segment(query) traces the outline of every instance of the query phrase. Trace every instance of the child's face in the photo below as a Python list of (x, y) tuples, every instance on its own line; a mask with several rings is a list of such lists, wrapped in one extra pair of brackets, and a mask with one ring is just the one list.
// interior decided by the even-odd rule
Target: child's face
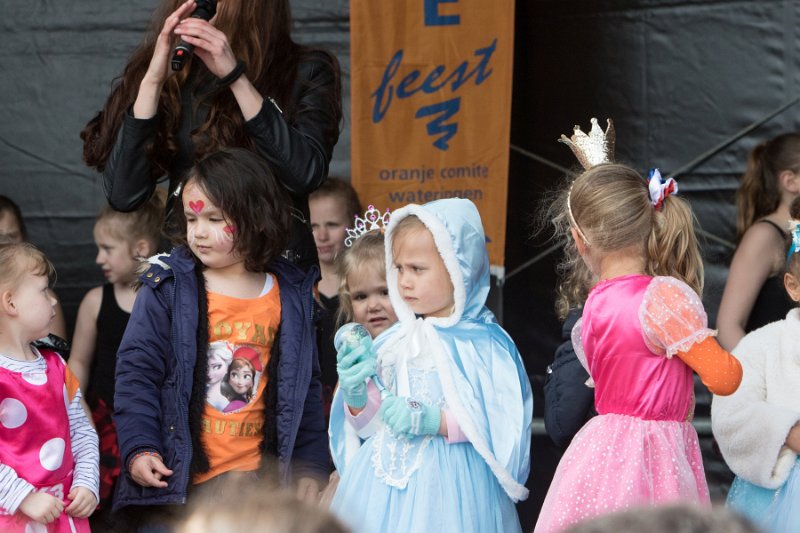
[(389, 298), (386, 280), (382, 273), (382, 269), (376, 267), (362, 266), (348, 276), (347, 280), (355, 321), (361, 323), (366, 327), (373, 338), (395, 323), (397, 319)]
[(428, 317), (447, 317), (452, 313), (454, 305), (454, 287), (429, 230), (420, 228), (404, 231), (393, 240), (394, 267), (398, 269), (398, 290), (401, 296), (416, 314)]
[(229, 384), (231, 387), (237, 394), (244, 395), (252, 391), (253, 385), (253, 371), (249, 368), (245, 366), (232, 370), (229, 379)]
[(22, 242), (22, 232), (18, 221), (14, 213), (8, 210), (0, 210), (0, 234), (5, 236), (14, 243)]
[(224, 378), (227, 373), (228, 367), (224, 360), (217, 355), (215, 354), (209, 356), (208, 361), (208, 372), (207, 370), (208, 384), (210, 385), (218, 383)]
[(109, 222), (101, 220), (94, 227), (94, 238), (98, 251), (96, 258), (96, 262), (101, 268), (106, 279), (112, 284), (119, 283), (129, 284), (135, 280), (138, 264), (127, 241), (114, 236)]
[(11, 300), (19, 314), (20, 322), (23, 327), (22, 330), (26, 335), (28, 342), (47, 336), (49, 332), (51, 323), (55, 314), (55, 306), (57, 302), (49, 289), (49, 281), (46, 275), (36, 275), (29, 271), (24, 275), (18, 288), (12, 291)]
[(352, 223), (352, 215), (347, 213), (344, 203), (341, 199), (335, 196), (326, 196), (318, 198), (314, 198), (309, 201), (310, 220), (320, 262), (329, 265), (333, 264), (337, 254), (343, 249), (347, 225)]
[(187, 225), (187, 240), (191, 250), (206, 267), (213, 269), (225, 268), (243, 263), (243, 259), (234, 249), (234, 236), (235, 228), (226, 219), (221, 209), (214, 205), (199, 185), (193, 180), (189, 180), (184, 189), (182, 196), (183, 207)]

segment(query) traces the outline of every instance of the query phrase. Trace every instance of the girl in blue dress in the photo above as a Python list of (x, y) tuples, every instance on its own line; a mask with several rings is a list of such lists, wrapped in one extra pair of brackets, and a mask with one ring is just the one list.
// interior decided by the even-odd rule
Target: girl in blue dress
[(386, 266), (390, 299), (400, 321), (374, 339), (374, 350), (368, 339), (355, 347), (345, 346), (337, 353), (339, 382), (331, 413), (330, 431), (333, 459), (342, 477), (330, 508), (356, 532), (413, 531), (512, 532), (521, 530), (514, 503), (527, 497), (525, 482), (529, 471), (532, 400), (530, 384), (515, 344), (484, 305), (489, 289), (489, 265), (481, 219), (473, 202), (461, 199), (446, 199), (420, 206), (411, 204), (394, 212), (386, 233)]

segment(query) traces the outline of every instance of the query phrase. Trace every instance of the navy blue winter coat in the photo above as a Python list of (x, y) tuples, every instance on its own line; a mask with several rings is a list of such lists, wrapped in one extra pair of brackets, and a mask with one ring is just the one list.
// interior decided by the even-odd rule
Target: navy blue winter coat
[[(205, 406), (208, 332), (207, 292), (199, 289), (204, 283), (202, 274), (190, 252), (185, 247), (177, 247), (141, 276), (142, 283), (117, 358), (114, 420), (116, 424), (123, 468), (117, 487), (114, 506), (184, 504), (193, 473), (207, 471), (208, 461), (200, 439), (202, 414)], [(329, 471), (328, 443), (321, 402), (320, 372), (315, 341), (313, 287), (318, 276), (316, 266), (307, 274), (286, 260), (278, 259), (268, 269), (276, 276), (280, 290), (281, 322), (267, 370), (268, 378), (262, 453), (278, 458), (280, 474), (285, 482), (292, 476), (310, 475), (324, 479)], [(132, 480), (127, 469), (130, 460), (141, 451), (155, 451), (161, 455), (167, 467), (173, 470), (166, 488), (142, 487)]]
[(545, 400), (544, 419), (546, 431), (557, 446), (566, 447), (585, 423), (596, 414), (594, 407), (594, 389), (585, 385), (589, 375), (576, 356), (571, 340), (571, 331), (583, 311), (579, 309), (570, 311), (562, 327), (562, 343), (556, 350), (553, 362), (549, 367), (544, 387)]

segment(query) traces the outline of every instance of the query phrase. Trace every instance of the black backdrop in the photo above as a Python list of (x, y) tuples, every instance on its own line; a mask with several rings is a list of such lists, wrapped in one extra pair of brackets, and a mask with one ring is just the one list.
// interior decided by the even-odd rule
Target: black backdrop
[[(511, 141), (515, 146), (566, 167), (574, 165), (570, 151), (554, 141), (578, 123), (587, 128), (589, 117), (613, 117), (618, 128), (617, 158), (644, 171), (658, 165), (665, 175), (797, 96), (800, 1), (776, 0), (743, 1), (617, 0), (519, 0), (516, 7), (514, 86)], [(58, 291), (71, 329), (82, 294), (103, 280), (94, 262), (92, 220), (104, 202), (99, 178), (81, 163), (80, 129), (98, 110), (146, 25), (157, 0), (132, 0), (122, 3), (97, 0), (4, 0), (0, 28), (0, 193), (11, 196), (24, 210), (32, 241), (43, 247), (59, 269)], [(702, 229), (710, 235), (702, 240), (707, 268), (706, 301), (713, 324), (731, 250), (723, 241), (732, 242), (734, 218), (733, 195), (749, 149), (762, 138), (798, 128), (798, 107), (792, 107), (679, 178), (682, 193), (691, 201)], [(515, 275), (493, 291), (492, 302), (523, 353), (537, 392), (561, 331), (552, 309), (555, 253)], [(530, 238), (530, 223), (544, 193), (560, 181), (563, 174), (514, 150), (511, 154), (506, 268), (511, 272), (547, 247), (543, 236)], [(343, 66), (345, 113), (349, 110), (349, 45), (347, 0), (292, 0), (297, 40), (327, 47), (337, 54)], [(535, 444), (532, 500), (522, 507), (523, 524), (528, 528), (543, 495), (556, 453), (542, 437)], [(331, 172), (349, 175), (349, 121), (346, 117)], [(541, 412), (542, 402), (537, 396), (536, 411)]]

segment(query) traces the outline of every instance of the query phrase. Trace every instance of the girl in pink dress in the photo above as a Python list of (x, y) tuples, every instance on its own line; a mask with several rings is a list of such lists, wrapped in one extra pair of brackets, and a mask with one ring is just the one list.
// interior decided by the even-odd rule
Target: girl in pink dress
[[(693, 218), (689, 205), (673, 195), (678, 189), (673, 179), (664, 181), (656, 169), (647, 181), (631, 168), (586, 158), (580, 140), (593, 140), (578, 131), (570, 143), (586, 169), (564, 194), (553, 223), (572, 240), (566, 245), (566, 279), (560, 288), (561, 295), (580, 294), (569, 282), (590, 279), (595, 283), (585, 303), (582, 319), (573, 330), (573, 343), (594, 384), (597, 415), (579, 431), (561, 460), (540, 513), (535, 533), (558, 532), (581, 520), (633, 506), (679, 501), (709, 504), (709, 497), (696, 433), (691, 423), (694, 404), (692, 370), (696, 371), (705, 385), (718, 396), (734, 393), (741, 379), (741, 364), (715, 341), (698, 293), (702, 290), (703, 268), (693, 228)], [(593, 137), (605, 147), (607, 142), (594, 121)]]
[(28, 532), (89, 532), (88, 517), (98, 504), (99, 466), (98, 436), (86, 417), (76, 379), (59, 355), (52, 351), (33, 347), (32, 342), (48, 334), (56, 301), (48, 290), (48, 279), (55, 271), (43, 254), (29, 243), (0, 246), (0, 531), (17, 533)]

